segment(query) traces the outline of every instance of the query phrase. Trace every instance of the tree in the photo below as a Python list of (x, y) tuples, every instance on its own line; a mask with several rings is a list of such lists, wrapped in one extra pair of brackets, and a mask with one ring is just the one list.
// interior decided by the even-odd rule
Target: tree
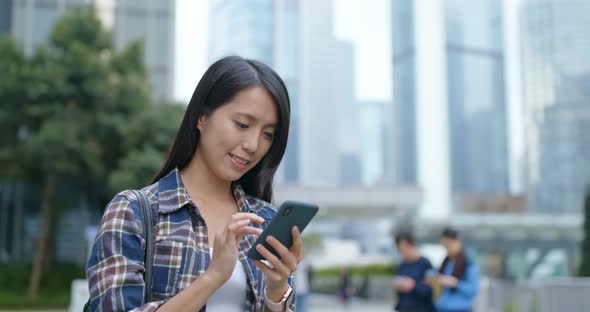
[(584, 207), (585, 218), (584, 219), (584, 225), (585, 237), (582, 243), (582, 261), (579, 270), (579, 276), (590, 277), (590, 188), (585, 196)]
[[(37, 50), (32, 58), (27, 58), (12, 40), (5, 38), (0, 41), (0, 131), (0, 158), (8, 167), (0, 176), (4, 181), (27, 180), (41, 191), (40, 226), (29, 285), (29, 297), (33, 300), (37, 295), (43, 271), (43, 259), (51, 258), (52, 245), (56, 214), (55, 203), (61, 181), (74, 179), (78, 181), (83, 195), (106, 186), (111, 181), (112, 186), (121, 188), (136, 187), (147, 181), (161, 164), (181, 118), (182, 108), (176, 105), (153, 105), (150, 100), (143, 58), (143, 42), (135, 42), (122, 51), (114, 51), (110, 34), (103, 30), (93, 7), (69, 11), (54, 27), (48, 45)], [(69, 194), (77, 202), (81, 194)]]

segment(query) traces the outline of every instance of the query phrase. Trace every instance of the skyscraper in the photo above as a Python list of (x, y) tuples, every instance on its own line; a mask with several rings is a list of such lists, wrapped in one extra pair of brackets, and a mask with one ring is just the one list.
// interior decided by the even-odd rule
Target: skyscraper
[(590, 187), (590, 139), (588, 135), (590, 131), (590, 111), (589, 102), (577, 104), (557, 103), (546, 108), (544, 112), (544, 119), (540, 132), (540, 170), (541, 176), (537, 185), (535, 196), (535, 211), (543, 213), (578, 213), (582, 211), (584, 195)]
[(393, 28), (392, 34), (393, 52), (393, 77), (394, 81), (393, 90), (393, 115), (394, 135), (393, 139), (394, 151), (391, 156), (389, 171), (393, 172), (393, 181), (402, 184), (417, 184), (416, 128), (415, 61), (414, 20), (414, 1), (394, 1), (392, 6), (393, 10), (392, 18)]
[(453, 0), (445, 2), (445, 17), (449, 119), (451, 154), (452, 193), (507, 193), (509, 189), (509, 181), (507, 127), (506, 95), (504, 89), (504, 59), (502, 25), (502, 2), (496, 0), (478, 1)]
[[(355, 89), (354, 46), (352, 42), (341, 40), (335, 41), (335, 53), (333, 57), (337, 72), (334, 78), (335, 93), (333, 94), (336, 111), (333, 113), (334, 119), (334, 124), (325, 124), (325, 127), (338, 127), (337, 135), (338, 145), (333, 153), (337, 153), (341, 155), (338, 169), (341, 177), (338, 182), (339, 183), (350, 185), (360, 185), (362, 178), (362, 173), (363, 162), (361, 158), (362, 144), (362, 128), (359, 103), (355, 98), (354, 93)], [(320, 105), (327, 105), (323, 103)]]
[(11, 29), (12, 17), (12, 10), (13, 0), (0, 0), (0, 35), (7, 33), (10, 33)]
[(465, 0), (431, 1), (422, 0), (404, 1), (400, 0), (393, 3), (393, 27), (394, 99), (395, 137), (394, 178), (396, 182), (418, 184), (424, 188), (425, 197), (422, 215), (438, 217), (448, 214), (453, 207), (457, 208), (463, 193), (508, 193), (508, 152), (504, 79), (504, 68), (502, 34), (502, 18), (503, 12), (501, 2), (492, 0), (474, 2)]
[(244, 0), (211, 0), (209, 8), (209, 39), (208, 43), (209, 57), (210, 62), (230, 54), (237, 54), (244, 57), (258, 60), (272, 66), (274, 64), (275, 34), (274, 22), (275, 18), (274, 2), (271, 0), (256, 0), (252, 1)]
[(300, 5), (301, 18), (300, 31), (300, 100), (301, 113), (300, 132), (300, 175), (301, 184), (312, 186), (331, 186), (339, 184), (340, 176), (340, 161), (338, 131), (339, 110), (336, 101), (338, 67), (334, 58), (337, 52), (337, 45), (334, 37), (333, 22), (333, 5), (331, 0), (322, 1), (308, 0), (301, 0)]
[(526, 0), (521, 7), (521, 21), (523, 90), (525, 107), (525, 117), (528, 195), (530, 210), (555, 213), (566, 211), (575, 212), (581, 211), (581, 202), (585, 188), (590, 178), (590, 172), (584, 162), (588, 162), (588, 152), (590, 140), (580, 134), (587, 130), (587, 119), (590, 109), (589, 79), (590, 75), (590, 60), (588, 56), (590, 49), (590, 3), (585, 1), (565, 0)]
[[(115, 47), (121, 49), (134, 40), (143, 39), (145, 44), (145, 62), (153, 96), (157, 99), (172, 99), (174, 87), (175, 27), (176, 6), (175, 1), (169, 1), (149, 0), (145, 1), (129, 0), (116, 0), (113, 7), (114, 15), (112, 29), (114, 36)], [(113, 3), (113, 0), (94, 0), (98, 6), (102, 2)], [(102, 19), (104, 24), (109, 24)]]

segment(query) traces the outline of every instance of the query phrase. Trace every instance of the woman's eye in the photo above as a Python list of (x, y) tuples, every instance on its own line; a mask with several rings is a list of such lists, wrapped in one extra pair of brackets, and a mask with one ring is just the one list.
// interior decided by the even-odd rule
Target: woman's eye
[(265, 138), (271, 141), (274, 139), (274, 133), (266, 132), (264, 134)]
[(237, 121), (234, 121), (234, 122), (238, 128), (243, 129), (247, 129), (248, 127), (248, 125)]

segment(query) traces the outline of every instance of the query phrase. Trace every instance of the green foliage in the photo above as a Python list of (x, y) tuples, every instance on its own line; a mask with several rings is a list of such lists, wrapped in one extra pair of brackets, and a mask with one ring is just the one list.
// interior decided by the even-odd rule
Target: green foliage
[[(121, 50), (115, 50), (109, 33), (103, 29), (94, 9), (90, 7), (70, 10), (56, 23), (47, 46), (39, 47), (32, 56), (27, 56), (9, 36), (0, 37), (0, 146), (0, 161), (3, 165), (0, 175), (2, 183), (25, 182), (36, 190), (43, 190), (44, 194), (30, 194), (41, 198), (41, 211), (40, 246), (36, 252), (30, 282), (29, 298), (34, 298), (39, 284), (42, 293), (45, 279), (42, 274), (41, 265), (45, 248), (54, 244), (43, 238), (52, 239), (56, 213), (52, 207), (77, 206), (81, 197), (102, 201), (90, 205), (104, 207), (108, 198), (121, 189), (144, 186), (161, 166), (181, 119), (184, 108), (178, 105), (156, 104), (151, 101), (144, 60), (143, 43), (138, 41)], [(67, 193), (64, 198), (55, 198), (62, 193), (63, 181), (76, 181), (80, 194)], [(64, 205), (55, 206), (58, 201)]]
[(7, 309), (8, 311), (25, 310), (29, 311), (33, 309), (44, 311), (47, 309), (52, 309), (67, 310), (70, 300), (71, 295), (69, 291), (63, 290), (59, 292), (41, 290), (37, 298), (33, 299), (29, 298), (22, 293), (17, 294), (4, 292), (0, 291), (0, 306), (3, 310)]
[(516, 304), (512, 303), (511, 304), (507, 304), (503, 309), (503, 312), (519, 312), (518, 306)]
[(0, 39), (0, 101), (0, 160), (9, 165), (0, 174), (0, 178), (6, 181), (26, 180), (43, 181), (42, 177), (51, 174), (64, 177), (80, 179), (81, 184), (93, 189), (101, 185), (109, 185), (111, 194), (123, 188), (144, 186), (161, 166), (182, 117), (184, 106), (169, 104), (155, 104), (151, 102), (143, 57), (144, 42), (138, 41), (119, 51), (114, 49), (111, 34), (103, 30), (93, 7), (72, 10), (57, 22), (51, 34), (49, 45), (38, 49), (29, 59), (8, 36)]
[[(373, 264), (353, 266), (348, 267), (351, 277), (374, 276), (393, 276), (397, 268), (396, 264), (390, 263), (385, 264)], [(342, 267), (329, 267), (331, 268), (314, 269), (314, 277), (317, 276), (318, 278), (327, 277), (334, 277), (339, 276), (341, 271)]]
[[(60, 263), (53, 266), (51, 271), (47, 272), (43, 277), (41, 281), (41, 291), (47, 293), (69, 291), (73, 279), (85, 279), (85, 269), (82, 265), (69, 263)], [(0, 265), (0, 276), (3, 276), (0, 280), (0, 292), (6, 294), (11, 294), (16, 295), (25, 293), (28, 286), (28, 280), (31, 269), (31, 264), (13, 263), (4, 264)]]

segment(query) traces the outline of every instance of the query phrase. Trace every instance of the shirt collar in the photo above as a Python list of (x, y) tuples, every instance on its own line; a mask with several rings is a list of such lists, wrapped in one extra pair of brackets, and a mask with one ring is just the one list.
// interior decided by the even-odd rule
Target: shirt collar
[[(179, 170), (175, 168), (167, 175), (162, 178), (158, 181), (158, 190), (159, 212), (164, 213), (170, 213), (174, 212), (188, 204), (195, 206), (186, 189), (181, 179)], [(238, 206), (239, 211), (242, 212), (258, 211), (260, 208), (257, 200), (248, 200), (252, 197), (247, 196), (241, 186), (236, 182), (232, 182), (232, 192)]]

